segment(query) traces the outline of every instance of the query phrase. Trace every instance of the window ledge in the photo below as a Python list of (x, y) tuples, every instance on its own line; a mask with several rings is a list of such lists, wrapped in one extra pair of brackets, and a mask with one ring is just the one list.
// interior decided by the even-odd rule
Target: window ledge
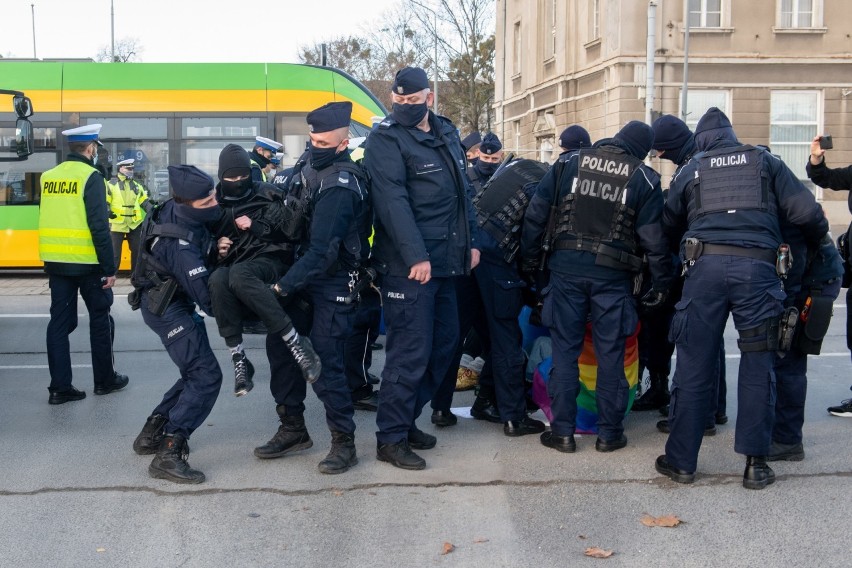
[(780, 34), (823, 34), (827, 33), (828, 29), (827, 27), (817, 27), (795, 28), (785, 28), (773, 27), (772, 29), (773, 33)]
[(555, 63), (556, 58), (555, 54), (547, 57), (543, 60), (543, 64), (545, 65), (549, 65)]
[(729, 34), (735, 31), (735, 27), (694, 27), (690, 26), (689, 31), (690, 35), (699, 34)]
[(599, 37), (585, 44), (584, 43), (584, 48), (588, 49), (599, 46), (603, 40)]
[(511, 77), (512, 80), (516, 80), (521, 78), (522, 74), (521, 72), (514, 73)]

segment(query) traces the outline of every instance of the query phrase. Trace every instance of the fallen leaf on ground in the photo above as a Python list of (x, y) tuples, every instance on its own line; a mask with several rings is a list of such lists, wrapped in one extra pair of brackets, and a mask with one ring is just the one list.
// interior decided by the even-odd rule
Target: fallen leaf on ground
[(337, 490), (333, 491), (333, 493), (335, 496), (339, 496), (343, 495), (343, 491)]
[(489, 539), (482, 537), (478, 537), (474, 541), (473, 540), (474, 544), (479, 544), (489, 542)]
[(101, 547), (96, 549), (96, 552), (101, 553), (105, 552), (106, 550), (107, 549)]
[(446, 542), (443, 545), (443, 547), (441, 555), (446, 555), (454, 551), (455, 547), (452, 543)]
[(611, 550), (604, 550), (600, 548), (596, 547), (590, 547), (585, 550), (585, 555), (596, 558), (608, 558), (610, 557), (615, 553)]
[(674, 527), (678, 525), (682, 522), (679, 518), (673, 515), (669, 515), (658, 517), (654, 517), (646, 514), (641, 520), (642, 524), (649, 527)]

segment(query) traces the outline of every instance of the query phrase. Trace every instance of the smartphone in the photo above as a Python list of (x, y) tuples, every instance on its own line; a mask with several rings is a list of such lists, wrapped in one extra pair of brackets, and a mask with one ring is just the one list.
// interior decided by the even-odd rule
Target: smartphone
[(824, 150), (832, 149), (833, 145), (832, 136), (830, 135), (822, 135), (819, 140), (820, 148)]

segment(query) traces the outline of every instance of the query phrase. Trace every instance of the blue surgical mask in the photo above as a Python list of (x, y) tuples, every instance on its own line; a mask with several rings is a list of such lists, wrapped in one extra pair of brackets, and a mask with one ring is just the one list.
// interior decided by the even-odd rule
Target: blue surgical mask
[(391, 116), (396, 122), (405, 127), (410, 128), (417, 126), (421, 122), (428, 111), (428, 105), (424, 102), (419, 104), (405, 104), (395, 103), (393, 104)]

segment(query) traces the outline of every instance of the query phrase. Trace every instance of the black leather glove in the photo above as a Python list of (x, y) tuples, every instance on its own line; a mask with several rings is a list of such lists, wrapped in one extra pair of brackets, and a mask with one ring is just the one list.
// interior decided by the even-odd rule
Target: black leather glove
[(652, 287), (641, 299), (640, 301), (642, 308), (646, 311), (652, 311), (661, 307), (665, 302), (668, 296), (668, 290), (657, 290)]

